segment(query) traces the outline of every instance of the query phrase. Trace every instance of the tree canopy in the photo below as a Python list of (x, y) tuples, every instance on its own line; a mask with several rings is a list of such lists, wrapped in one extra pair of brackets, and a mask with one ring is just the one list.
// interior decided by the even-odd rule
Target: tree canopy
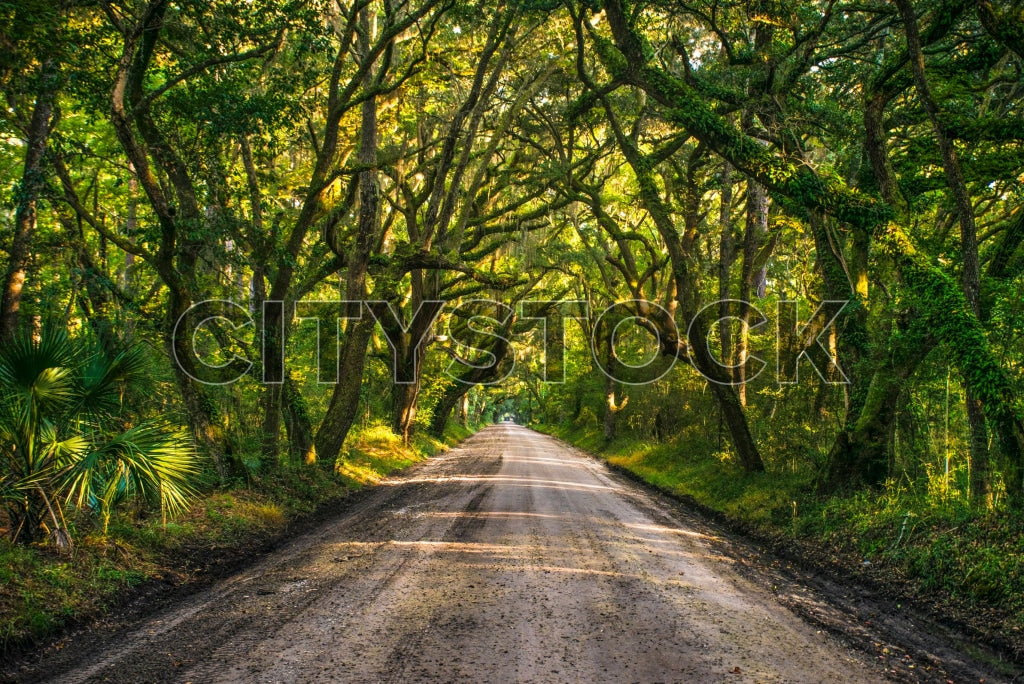
[[(194, 468), (206, 468), (206, 486), (336, 462), (354, 425), (384, 422), (399, 436), (506, 416), (545, 425), (594, 423), (609, 441), (622, 429), (656, 442), (699, 431), (710, 449), (748, 473), (798, 469), (823, 493), (870, 488), (904, 477), (926, 492), (941, 468), (946, 488), (979, 508), (1024, 506), (1024, 408), (1021, 404), (1024, 319), (1024, 9), (1006, 0), (901, 0), (891, 3), (840, 0), (454, 3), (447, 0), (61, 0), (0, 3), (0, 83), (3, 89), (0, 343), (12, 358), (55, 336), (89, 348), (38, 366), (70, 383), (95, 363), (131, 358), (134, 383), (111, 414), (78, 430), (96, 442), (133, 436), (181, 455), (163, 478), (140, 461), (136, 488), (179, 506)], [(26, 415), (46, 434), (88, 383), (65, 390), (10, 372), (0, 380), (35, 397), (0, 420), (3, 478), (12, 493), (13, 518), (44, 526), (45, 500), (106, 509), (117, 499), (116, 459), (81, 475), (54, 455), (43, 487), (21, 463)], [(174, 426), (186, 427), (200, 460), (195, 467)]]

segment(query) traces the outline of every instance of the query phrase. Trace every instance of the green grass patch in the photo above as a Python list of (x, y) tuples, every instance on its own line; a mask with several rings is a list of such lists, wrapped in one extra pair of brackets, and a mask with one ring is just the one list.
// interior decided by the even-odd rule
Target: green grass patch
[(407, 445), (385, 425), (375, 425), (364, 429), (348, 442), (345, 449), (336, 466), (336, 470), (345, 485), (352, 489), (358, 489), (368, 484), (374, 484), (391, 473), (416, 463), (437, 453), (453, 440), (457, 441), (471, 432), (462, 426), (452, 427), (452, 435), (443, 442), (426, 435), (415, 434)]
[(0, 623), (0, 647), (4, 649), (47, 637), (76, 615), (97, 611), (115, 594), (141, 583), (157, 572), (157, 568), (143, 557), (112, 540), (89, 536), (80, 540), (72, 556), (58, 555), (44, 548), (12, 545), (6, 540), (0, 541)]

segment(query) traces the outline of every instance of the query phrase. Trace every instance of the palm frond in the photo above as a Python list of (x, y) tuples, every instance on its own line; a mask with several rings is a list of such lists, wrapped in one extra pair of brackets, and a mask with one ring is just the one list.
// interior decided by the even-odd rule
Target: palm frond
[(198, 457), (189, 440), (179, 433), (169, 431), (158, 423), (148, 423), (128, 430), (87, 452), (75, 456), (67, 468), (61, 489), (68, 500), (82, 506), (94, 500), (100, 501), (104, 509), (109, 509), (122, 498), (139, 495), (160, 501), (162, 508), (172, 514), (185, 509), (189, 500), (196, 493), (189, 482), (199, 473)]
[(67, 367), (56, 366), (41, 369), (32, 383), (27, 388), (26, 396), (31, 403), (31, 410), (38, 411), (50, 411), (58, 409), (74, 400), (76, 395), (75, 381), (71, 369)]
[(86, 412), (92, 415), (103, 415), (115, 412), (120, 404), (119, 385), (139, 380), (143, 377), (147, 362), (144, 349), (137, 345), (112, 354), (94, 342), (89, 344), (89, 352), (82, 366), (80, 393), (73, 412)]
[(0, 350), (0, 382), (6, 389), (29, 394), (41, 373), (54, 368), (69, 368), (75, 365), (77, 352), (76, 347), (65, 330), (57, 326), (46, 325), (37, 338), (27, 335), (18, 336), (6, 342)]

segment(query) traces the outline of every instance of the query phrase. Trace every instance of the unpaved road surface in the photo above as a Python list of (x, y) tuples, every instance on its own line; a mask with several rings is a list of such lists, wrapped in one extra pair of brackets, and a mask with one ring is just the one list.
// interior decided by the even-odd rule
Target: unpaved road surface
[[(241, 572), (137, 622), (110, 639), (69, 645), (21, 671), (20, 679), (51, 678), (66, 682), (310, 682), (321, 681), (658, 682), (872, 682), (895, 676), (902, 680), (947, 681), (936, 660), (949, 659), (965, 676), (955, 681), (978, 681), (983, 675), (952, 650), (914, 668), (851, 646), (840, 629), (825, 629), (796, 615), (773, 587), (746, 571), (734, 545), (697, 519), (686, 521), (654, 495), (554, 439), (510, 424), (489, 427), (457, 448), (385, 482), (345, 514), (292, 541)], [(802, 588), (788, 593), (819, 612), (840, 613)]]

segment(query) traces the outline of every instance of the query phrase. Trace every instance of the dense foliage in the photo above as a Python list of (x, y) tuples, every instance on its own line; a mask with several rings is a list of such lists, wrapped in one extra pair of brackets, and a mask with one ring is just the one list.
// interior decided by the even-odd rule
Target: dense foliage
[(193, 491), (273, 479), (287, 470), (335, 466), (353, 426), (386, 425), (399, 437), (505, 416), (676, 445), (673, 458), (713, 457), (756, 478), (790, 473), (819, 495), (904, 488), (921, 501), (959, 502), (969, 512), (1024, 506), (1024, 415), (1021, 404), (1024, 265), (1024, 13), (1002, 0), (758, 1), (458, 4), (444, 0), (211, 0), (0, 1), (0, 81), (4, 94), (2, 250), (0, 480), (11, 538), (67, 537), (66, 512), (108, 523), (115, 504), (134, 496), (138, 506), (178, 511)]

